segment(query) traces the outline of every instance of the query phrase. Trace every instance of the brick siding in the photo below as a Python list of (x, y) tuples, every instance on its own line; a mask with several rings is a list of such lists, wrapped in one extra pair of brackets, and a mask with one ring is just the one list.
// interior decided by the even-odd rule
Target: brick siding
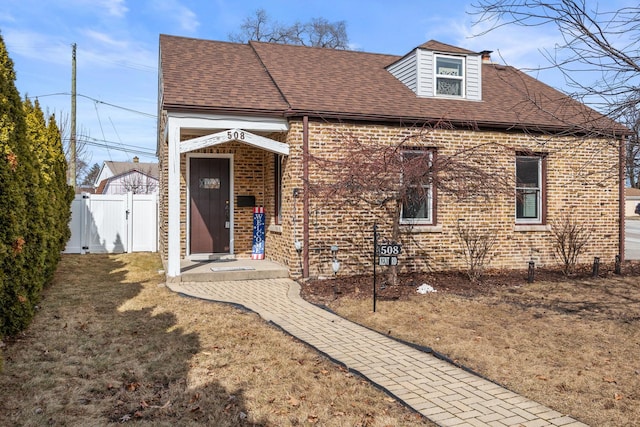
[[(437, 190), (437, 223), (433, 226), (399, 226), (403, 252), (400, 258), (400, 270), (421, 269), (465, 269), (462, 246), (455, 229), (460, 219), (464, 225), (494, 233), (496, 241), (488, 257), (488, 266), (495, 268), (525, 268), (531, 259), (541, 266), (559, 263), (554, 254), (550, 224), (569, 214), (573, 220), (592, 229), (592, 237), (579, 261), (588, 263), (597, 255), (604, 261), (612, 260), (618, 252), (619, 211), (617, 142), (608, 140), (529, 135), (521, 132), (436, 130), (409, 145), (435, 148), (438, 156), (448, 156), (467, 150), (479, 153), (489, 171), (512, 180), (515, 175), (515, 154), (523, 150), (546, 154), (546, 226), (515, 227), (515, 191), (499, 192), (488, 199), (479, 197), (461, 198), (443, 191)], [(267, 217), (266, 256), (289, 267), (292, 277), (300, 277), (302, 261), (294, 248), (294, 240), (302, 240), (303, 224), (303, 180), (302, 121), (291, 120), (289, 133), (268, 136), (288, 144), (291, 152), (284, 162), (282, 188), (282, 221), (276, 225), (274, 176), (275, 156), (259, 149), (238, 143), (228, 143), (219, 148), (207, 148), (200, 153), (233, 153), (235, 194), (255, 194), (257, 203), (265, 206)], [(367, 205), (349, 208), (310, 194), (309, 237), (310, 276), (327, 276), (332, 274), (330, 245), (339, 245), (340, 274), (357, 274), (371, 271), (372, 225), (377, 220), (381, 238), (391, 238), (393, 219)], [(309, 155), (338, 160), (344, 157), (345, 140), (356, 138), (381, 144), (398, 144), (401, 139), (416, 133), (418, 129), (368, 124), (352, 124), (309, 121)], [(235, 205), (235, 252), (238, 257), (249, 257), (251, 252), (252, 210)], [(160, 156), (161, 251), (166, 258), (166, 195), (166, 143), (161, 145)], [(186, 252), (186, 155), (181, 155), (181, 255)], [(332, 180), (315, 162), (309, 162), (309, 179), (311, 183)], [(299, 189), (298, 197), (294, 197), (294, 189)]]

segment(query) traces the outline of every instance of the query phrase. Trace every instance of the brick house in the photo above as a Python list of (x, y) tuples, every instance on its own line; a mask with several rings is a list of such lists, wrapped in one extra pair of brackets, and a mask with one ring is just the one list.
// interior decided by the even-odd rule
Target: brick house
[[(477, 53), (431, 40), (402, 56), (253, 42), (242, 44), (160, 35), (159, 84), (160, 247), (170, 277), (180, 276), (180, 259), (228, 253), (239, 258), (249, 258), (252, 247), (253, 205), (264, 207), (266, 213), (265, 256), (288, 267), (292, 277), (311, 277), (332, 274), (332, 246), (337, 246), (342, 275), (371, 271), (372, 225), (379, 224), (381, 239), (393, 237), (403, 243), (400, 269), (465, 269), (459, 229), (461, 223), (472, 230), (485, 230), (496, 238), (488, 256), (490, 268), (524, 268), (531, 259), (539, 265), (556, 264), (551, 229), (555, 221), (568, 217), (593, 229), (583, 263), (598, 256), (606, 261), (623, 252), (624, 201), (621, 174), (622, 143), (626, 129), (515, 68), (492, 63), (488, 51)], [(322, 167), (318, 157), (339, 166), (355, 143), (397, 148), (404, 153), (419, 153), (434, 163), (459, 158), (461, 153), (473, 153), (473, 166), (447, 171), (450, 182), (425, 179), (418, 198), (404, 201), (393, 215), (362, 203), (343, 203), (313, 190), (325, 182), (329, 188), (336, 174)], [(493, 192), (491, 197), (479, 197), (483, 190), (493, 190), (493, 183), (480, 179), (463, 181), (471, 169), (484, 169), (487, 177), (503, 176), (510, 190)]]

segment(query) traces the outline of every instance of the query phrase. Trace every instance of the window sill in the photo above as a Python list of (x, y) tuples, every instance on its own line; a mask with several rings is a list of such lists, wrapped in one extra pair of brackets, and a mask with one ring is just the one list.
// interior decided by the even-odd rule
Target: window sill
[(401, 233), (411, 234), (428, 233), (442, 233), (443, 229), (442, 225), (406, 224), (400, 224)]
[(514, 231), (517, 232), (543, 232), (550, 231), (551, 229), (550, 225), (544, 224), (516, 224), (514, 227)]
[(273, 225), (269, 225), (268, 230), (269, 232), (278, 233), (282, 234), (282, 225), (278, 225), (272, 224)]

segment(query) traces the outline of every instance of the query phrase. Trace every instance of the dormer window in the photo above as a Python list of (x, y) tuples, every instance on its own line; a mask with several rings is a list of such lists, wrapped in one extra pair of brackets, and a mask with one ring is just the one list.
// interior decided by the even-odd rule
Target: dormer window
[(440, 98), (460, 100), (482, 101), (482, 74), (483, 54), (452, 46), (432, 40), (420, 46), (387, 67), (388, 71), (420, 98)]
[(465, 97), (464, 88), (464, 57), (458, 57), (439, 55), (435, 55), (435, 96), (444, 96)]

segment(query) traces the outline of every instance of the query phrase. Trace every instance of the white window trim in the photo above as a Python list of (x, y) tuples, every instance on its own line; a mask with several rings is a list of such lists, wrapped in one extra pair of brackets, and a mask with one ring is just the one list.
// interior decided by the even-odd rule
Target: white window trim
[[(404, 210), (402, 205), (400, 211), (400, 216), (399, 225), (418, 225), (422, 226), (433, 225), (433, 187), (432, 183), (427, 185), (422, 185), (423, 188), (428, 188), (427, 209), (428, 214), (428, 218), (404, 218)], [(414, 150), (406, 150), (402, 152), (404, 156), (404, 152), (425, 153), (429, 154), (430, 162), (433, 162), (433, 150), (429, 149), (418, 149)]]
[[(449, 55), (441, 54), (435, 54), (433, 61), (433, 89), (435, 97), (451, 98), (456, 99), (466, 99), (466, 80), (467, 76), (466, 61), (466, 57), (462, 56)], [(461, 60), (463, 65), (461, 66), (463, 74), (462, 76), (458, 76), (442, 75), (437, 73), (437, 68), (438, 58), (443, 58)], [(460, 80), (461, 82), (461, 95), (454, 95), (438, 94), (438, 86), (437, 82), (439, 77)]]
[[(542, 165), (543, 161), (543, 157), (533, 155), (529, 156), (525, 155), (516, 155), (516, 176), (515, 199), (514, 211), (515, 221), (516, 225), (537, 225), (543, 223), (543, 217), (542, 213), (543, 207), (543, 194), (542, 194), (544, 185), (543, 180), (544, 178)], [(518, 218), (517, 216), (518, 190), (523, 189), (531, 189), (533, 188), (517, 187), (517, 159), (523, 157), (532, 159), (536, 159), (538, 163), (538, 186), (536, 189), (538, 190), (536, 204), (537, 202), (537, 218)]]

